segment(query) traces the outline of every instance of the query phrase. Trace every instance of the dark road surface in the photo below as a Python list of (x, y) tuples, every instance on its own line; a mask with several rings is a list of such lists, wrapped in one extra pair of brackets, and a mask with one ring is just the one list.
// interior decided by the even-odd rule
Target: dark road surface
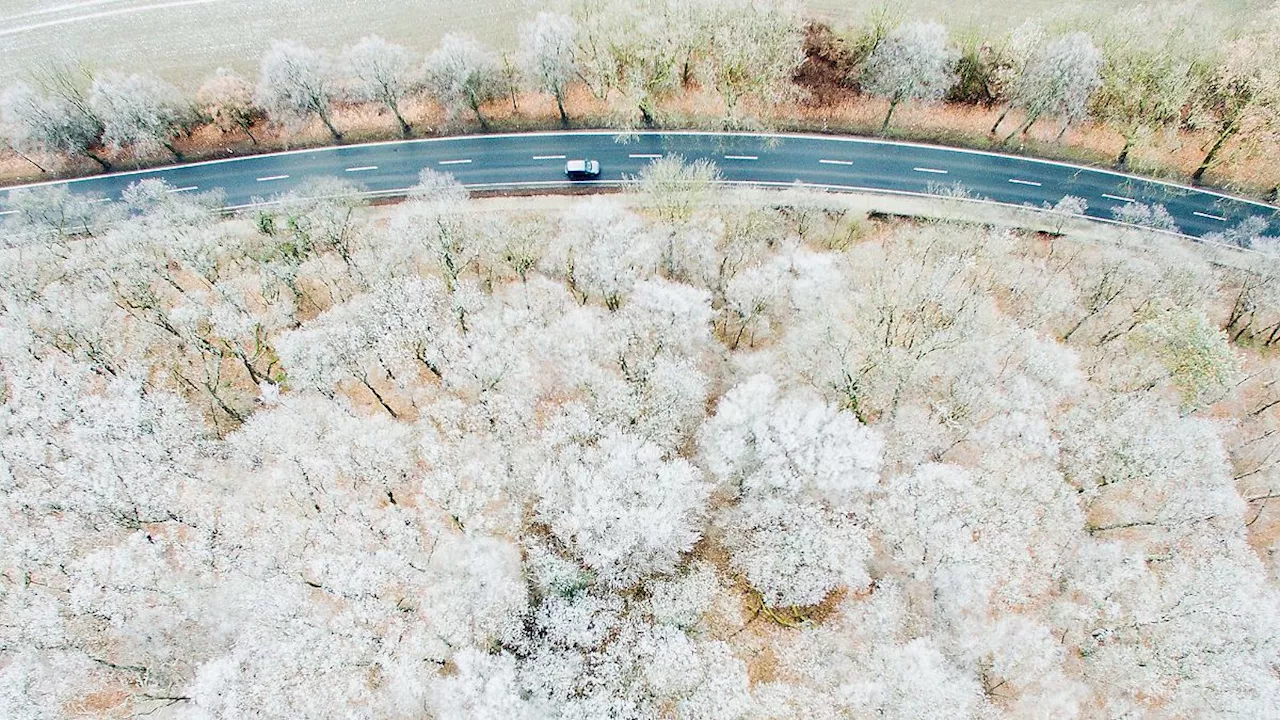
[[(117, 200), (127, 185), (148, 178), (160, 178), (180, 192), (224, 191), (228, 208), (253, 205), (319, 177), (339, 177), (354, 181), (371, 192), (393, 194), (413, 186), (424, 167), (449, 172), (472, 189), (556, 187), (569, 184), (563, 173), (565, 158), (591, 158), (601, 161), (601, 183), (616, 183), (635, 175), (654, 157), (670, 154), (713, 160), (726, 180), (770, 184), (806, 183), (836, 189), (928, 193), (959, 184), (972, 195), (1011, 205), (1055, 203), (1067, 194), (1085, 198), (1089, 216), (1111, 220), (1113, 207), (1133, 202), (1165, 205), (1182, 233), (1197, 237), (1228, 229), (1252, 214), (1267, 217), (1273, 235), (1280, 226), (1273, 206), (1198, 189), (1069, 164), (976, 151), (838, 136), (664, 132), (617, 134), (610, 131), (567, 132), (466, 136), (312, 149), (189, 164), (42, 184), (65, 185), (73, 191)], [(10, 213), (9, 189), (0, 190), (0, 215)]]

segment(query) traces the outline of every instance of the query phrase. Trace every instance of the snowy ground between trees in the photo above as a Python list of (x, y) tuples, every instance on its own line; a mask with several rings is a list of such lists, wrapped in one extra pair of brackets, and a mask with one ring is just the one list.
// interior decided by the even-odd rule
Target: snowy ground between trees
[(450, 177), (427, 171), (407, 202), (368, 209), (345, 184), (320, 183), (261, 212), (224, 219), (215, 198), (190, 197), (144, 181), (117, 208), (50, 191), (28, 194), (0, 231), (0, 715), (18, 720), (71, 717), (298, 718), (1275, 718), (1280, 707), (1280, 596), (1276, 576), (1280, 385), (1271, 348), (1280, 331), (1271, 258), (1234, 259), (1138, 229), (1060, 223), (1037, 232), (957, 220), (961, 200), (934, 202), (933, 219), (877, 221), (862, 201), (806, 191), (723, 190), (712, 167), (662, 160), (626, 195), (473, 201)]

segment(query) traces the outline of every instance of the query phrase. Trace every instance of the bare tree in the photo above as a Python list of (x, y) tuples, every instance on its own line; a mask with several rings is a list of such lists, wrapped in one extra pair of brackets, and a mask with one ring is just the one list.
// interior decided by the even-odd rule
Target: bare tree
[(483, 129), (488, 129), (489, 123), (480, 109), (483, 104), (499, 97), (502, 93), (501, 71), (498, 61), (491, 52), (470, 36), (452, 33), (443, 38), (439, 47), (428, 56), (427, 63), (427, 82), (432, 93), (452, 114), (464, 107), (472, 110)]
[(212, 123), (224, 133), (239, 129), (256, 145), (257, 140), (252, 131), (253, 124), (263, 117), (263, 111), (255, 102), (253, 85), (248, 80), (231, 70), (224, 68), (219, 68), (214, 75), (204, 82), (197, 92), (196, 103), (198, 110), (208, 117)]
[(794, 91), (792, 76), (804, 58), (802, 25), (793, 7), (779, 2), (731, 2), (721, 9), (721, 20), (712, 34), (706, 58), (709, 79), (724, 100), (729, 123), (735, 123), (740, 101), (744, 98), (754, 99), (763, 105), (780, 102), (788, 98)]
[(934, 22), (914, 22), (895, 29), (877, 45), (868, 58), (863, 79), (863, 87), (866, 92), (887, 99), (889, 107), (881, 127), (881, 133), (888, 129), (895, 109), (904, 101), (915, 100), (930, 102), (940, 100), (956, 80), (955, 66), (960, 54), (950, 44), (946, 28)]
[(378, 36), (367, 36), (343, 52), (343, 64), (351, 77), (348, 88), (353, 96), (357, 99), (382, 103), (390, 110), (399, 124), (403, 136), (408, 137), (413, 129), (401, 113), (400, 104), (409, 95), (418, 89), (420, 84), (417, 72), (417, 62), (413, 54), (402, 46), (389, 42)]
[(0, 117), (15, 149), (25, 152), (34, 152), (70, 156), (81, 155), (91, 159), (107, 171), (111, 168), (110, 163), (96, 150), (101, 147), (102, 123), (87, 107), (79, 107), (59, 97), (42, 95), (25, 83), (18, 83), (9, 87), (0, 97)]
[(342, 142), (343, 136), (331, 121), (331, 108), (337, 93), (335, 68), (329, 58), (317, 51), (301, 44), (276, 40), (262, 60), (258, 94), (259, 102), (273, 119), (296, 123), (313, 115), (319, 118), (337, 142)]
[(1014, 88), (1012, 104), (1027, 112), (1022, 124), (1005, 138), (1006, 143), (1016, 135), (1026, 133), (1039, 118), (1046, 114), (1061, 117), (1065, 125), (1085, 116), (1089, 99), (1101, 84), (1102, 55), (1087, 33), (1076, 32), (1054, 40), (1029, 60)]
[(110, 148), (117, 149), (128, 147), (136, 154), (148, 154), (163, 146), (177, 159), (182, 159), (181, 153), (173, 146), (172, 140), (182, 129), (188, 113), (178, 89), (150, 75), (107, 72), (96, 78), (91, 87), (89, 99), (91, 106), (103, 122), (103, 140)]
[(1192, 115), (1192, 124), (1210, 129), (1215, 134), (1191, 180), (1196, 183), (1219, 161), (1221, 152), (1228, 142), (1244, 130), (1262, 128), (1274, 123), (1280, 108), (1280, 70), (1273, 59), (1280, 50), (1280, 33), (1272, 25), (1269, 33), (1242, 37), (1229, 45), (1217, 70), (1206, 85), (1197, 91), (1196, 113)]
[(565, 92), (578, 73), (574, 50), (574, 41), (577, 30), (574, 20), (569, 16), (557, 13), (541, 12), (521, 29), (520, 61), (526, 75), (538, 90), (550, 93), (556, 100), (562, 126), (568, 126), (569, 120), (564, 106)]
[[(1116, 17), (1102, 41), (1105, 61), (1101, 70), (1101, 85), (1091, 104), (1093, 115), (1124, 136), (1124, 144), (1115, 161), (1116, 167), (1126, 167), (1132, 149), (1147, 138), (1178, 123), (1196, 88), (1203, 83), (1207, 65), (1201, 38), (1196, 35), (1195, 18), (1176, 14), (1176, 8), (1155, 8), (1137, 6)], [(1139, 26), (1144, 32), (1133, 32)]]

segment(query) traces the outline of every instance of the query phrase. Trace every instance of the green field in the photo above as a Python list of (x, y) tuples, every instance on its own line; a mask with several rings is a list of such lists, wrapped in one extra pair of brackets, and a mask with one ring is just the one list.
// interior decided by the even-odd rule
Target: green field
[[(128, 71), (151, 70), (176, 83), (191, 84), (220, 65), (251, 73), (263, 49), (275, 38), (290, 38), (318, 46), (337, 47), (373, 32), (421, 51), (429, 50), (446, 31), (468, 32), (498, 46), (512, 46), (519, 22), (550, 3), (533, 0), (384, 0), (374, 3), (351, 0), (0, 0), (0, 84), (14, 80), (42, 63), (81, 59), (96, 68), (114, 68)], [(1137, 3), (1126, 0), (1075, 0), (1071, 4), (1045, 0), (1000, 3), (993, 0), (899, 0), (891, 4), (904, 18), (935, 18), (957, 27), (983, 25), (1001, 28), (1015, 25), (1030, 16), (1066, 12), (1074, 14), (1109, 12), (1122, 5)], [(807, 0), (814, 13), (838, 23), (854, 20), (882, 3), (841, 0)], [(1236, 20), (1267, 0), (1206, 0), (1206, 12)]]

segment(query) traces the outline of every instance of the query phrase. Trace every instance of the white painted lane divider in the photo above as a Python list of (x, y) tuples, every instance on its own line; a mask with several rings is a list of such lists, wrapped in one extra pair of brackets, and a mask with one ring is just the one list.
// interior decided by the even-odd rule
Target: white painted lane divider
[(1193, 215), (1223, 222), (1227, 221), (1226, 217), (1205, 213), (1197, 211), (1193, 211)]
[(1102, 197), (1128, 203), (1133, 203), (1137, 202), (1135, 199), (1127, 197), (1103, 193)]
[(449, 165), (464, 164), (468, 164), (473, 161), (469, 159), (458, 159), (456, 160), (446, 160), (438, 161), (438, 165)]
[(365, 166), (346, 168), (345, 172), (351, 173), (358, 172), (363, 172), (377, 170), (379, 166), (373, 165)]
[(531, 159), (538, 160), (566, 159), (566, 155), (536, 155), (531, 157), (533, 158)]
[(289, 175), (276, 175), (272, 176), (260, 177), (255, 180), (258, 182), (266, 182), (286, 179), (290, 177)]
[(97, 204), (111, 202), (110, 198), (96, 198), (88, 201), (92, 204)]
[(627, 157), (631, 158), (646, 159), (658, 159), (663, 156), (660, 154), (631, 154)]
[(929, 168), (919, 167), (915, 167), (914, 170), (918, 172), (926, 173), (939, 174), (948, 174), (948, 171), (943, 169)]
[(1018, 179), (1009, 179), (1008, 182), (1013, 184), (1017, 184), (1037, 187), (1041, 187), (1043, 183), (1037, 182)]
[(758, 156), (752, 155), (725, 155), (723, 159), (730, 160), (737, 160), (750, 161), (759, 160)]
[(19, 212), (18, 210), (8, 210), (6, 211), (0, 211), (0, 216), (3, 216), (15, 214)]
[(187, 186), (185, 187), (171, 188), (166, 191), (169, 193), (180, 193), (193, 191), (198, 189), (198, 186)]
[(845, 160), (824, 159), (820, 159), (818, 162), (821, 164), (842, 165), (854, 165), (853, 161)]

